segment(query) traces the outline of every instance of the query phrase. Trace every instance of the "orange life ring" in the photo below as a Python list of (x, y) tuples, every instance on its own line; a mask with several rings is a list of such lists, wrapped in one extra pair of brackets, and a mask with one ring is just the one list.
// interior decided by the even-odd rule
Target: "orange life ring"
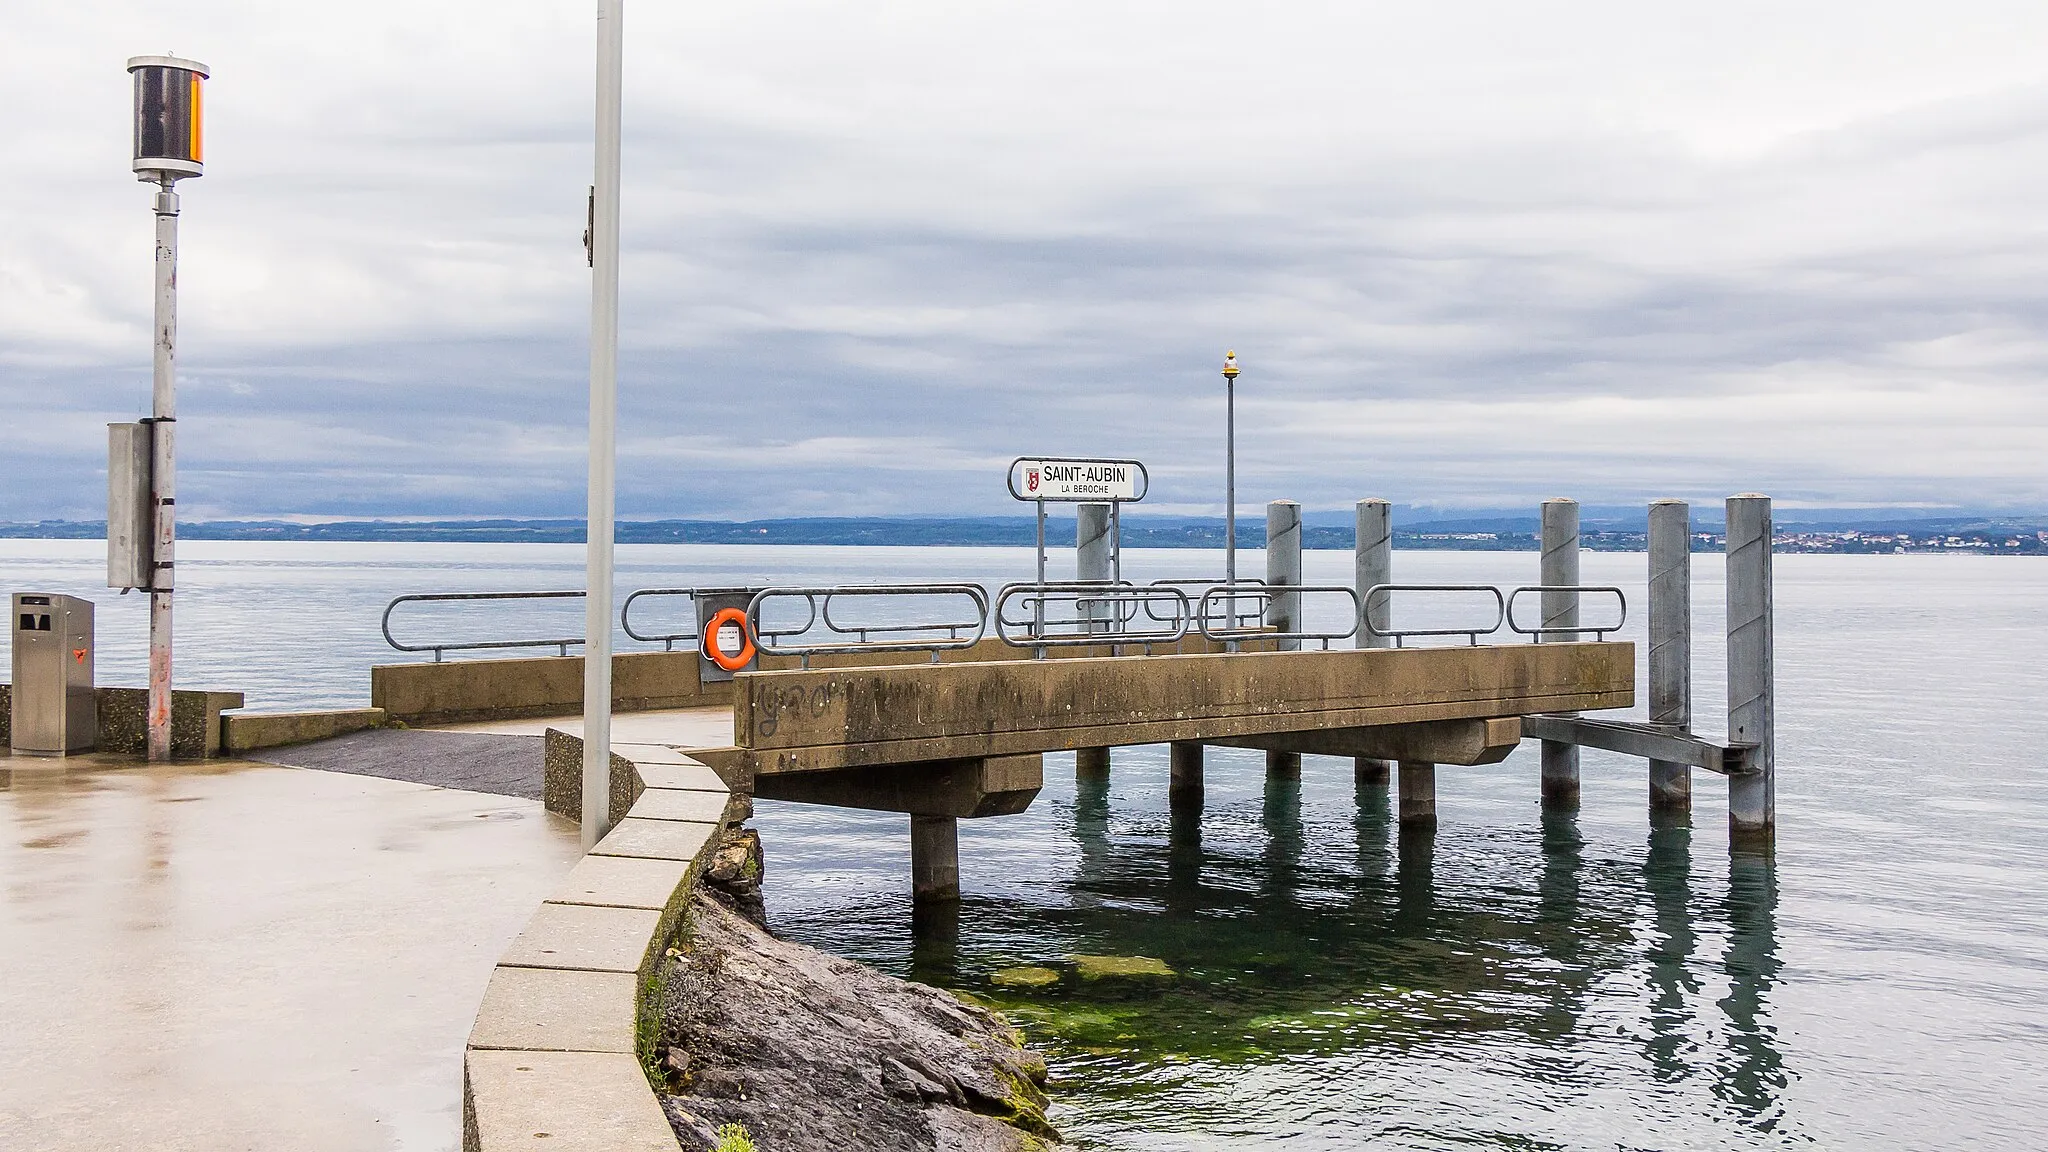
[[(707, 623), (700, 644), (700, 652), (723, 670), (734, 672), (740, 671), (753, 661), (756, 654), (756, 647), (750, 631), (746, 611), (736, 607), (727, 607), (714, 614)], [(736, 625), (742, 638), (738, 653), (728, 656), (716, 639), (726, 624)]]

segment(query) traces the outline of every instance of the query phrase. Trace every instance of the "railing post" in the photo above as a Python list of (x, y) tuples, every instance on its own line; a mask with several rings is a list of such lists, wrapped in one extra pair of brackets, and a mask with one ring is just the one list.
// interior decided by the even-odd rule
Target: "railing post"
[[(1367, 623), (1385, 629), (1388, 625), (1386, 605), (1373, 606), (1366, 603), (1367, 594), (1373, 587), (1392, 582), (1390, 503), (1384, 499), (1368, 498), (1357, 502), (1355, 509), (1355, 588), (1360, 598), (1360, 621), (1354, 643), (1357, 648), (1389, 647), (1391, 638), (1373, 635)], [(1389, 780), (1389, 763), (1378, 758), (1356, 757), (1355, 762), (1355, 782), (1385, 788)]]
[[(1684, 501), (1667, 499), (1651, 502), (1648, 512), (1648, 718), (1652, 723), (1671, 724), (1683, 733), (1691, 730), (1690, 508)], [(1649, 764), (1649, 806), (1654, 810), (1685, 812), (1691, 807), (1691, 769), (1683, 764), (1652, 760)]]
[[(1301, 517), (1301, 505), (1295, 501), (1271, 501), (1267, 507), (1266, 546), (1266, 581), (1269, 588), (1265, 624), (1283, 633), (1304, 631), (1300, 592), (1279, 592), (1282, 588), (1303, 584)], [(1301, 755), (1293, 752), (1267, 751), (1265, 755), (1268, 779), (1299, 779), (1301, 771)], [(1300, 640), (1281, 640), (1276, 643), (1280, 651), (1295, 651), (1301, 648)]]
[[(1076, 505), (1076, 579), (1082, 581), (1101, 581), (1106, 584), (1111, 578), (1110, 503), (1087, 502)], [(1110, 772), (1110, 749), (1106, 748), (1077, 748), (1076, 757), (1076, 775), (1102, 776)], [(1089, 632), (1107, 632), (1111, 630), (1110, 606), (1105, 600), (1086, 604), (1083, 610)]]
[[(1580, 582), (1579, 547), (1579, 504), (1572, 499), (1547, 499), (1541, 506), (1541, 542), (1540, 583), (1547, 586), (1577, 586)], [(1541, 744), (1541, 788), (1544, 804), (1576, 808), (1580, 791), (1580, 757), (1577, 745), (1545, 740)], [(1541, 593), (1542, 623), (1543, 628), (1573, 628), (1579, 623), (1578, 598), (1575, 593)], [(1579, 639), (1575, 632), (1556, 636), (1538, 636), (1539, 641), (1556, 642)]]
[(1771, 853), (1775, 838), (1773, 578), (1772, 573), (1773, 516), (1770, 497), (1746, 492), (1726, 501), (1726, 543), (1728, 728), (1729, 740), (1755, 743), (1750, 773), (1729, 777), (1729, 813), (1731, 849)]

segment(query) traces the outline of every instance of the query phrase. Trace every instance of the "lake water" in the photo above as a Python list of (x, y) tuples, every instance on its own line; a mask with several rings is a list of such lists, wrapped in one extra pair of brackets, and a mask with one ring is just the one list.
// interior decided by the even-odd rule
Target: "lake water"
[[(1498, 766), (1439, 770), (1439, 826), (1433, 839), (1399, 836), (1380, 791), (1355, 787), (1349, 761), (1307, 757), (1301, 783), (1268, 787), (1258, 753), (1210, 749), (1206, 808), (1198, 820), (1168, 809), (1164, 748), (1118, 749), (1108, 785), (1075, 787), (1070, 758), (1047, 757), (1047, 788), (1028, 814), (962, 824), (963, 899), (956, 919), (912, 928), (904, 818), (762, 803), (771, 917), (785, 936), (998, 1001), (1053, 1058), (1057, 1123), (1079, 1145), (1110, 1149), (1449, 1148), (2036, 1148), (2048, 1112), (2048, 560), (1794, 555), (1777, 558), (1779, 845), (1774, 861), (1729, 857), (1720, 781), (1700, 773), (1691, 826), (1650, 826), (1642, 763), (1587, 751), (1583, 808), (1574, 819), (1543, 815), (1532, 749)], [(402, 592), (580, 586), (577, 546), (191, 543), (180, 545), (180, 685), (243, 689), (258, 708), (366, 703), (368, 665), (393, 658), (377, 629), (384, 602)], [(637, 546), (620, 548), (620, 586), (1028, 578), (1024, 550)], [(103, 560), (93, 542), (0, 541), (0, 585), (98, 600), (102, 683), (140, 683), (145, 647), (144, 605), (98, 588)], [(997, 988), (990, 975), (1010, 965), (1062, 966), (1077, 953), (1157, 956), (1180, 974), (1168, 992), (1121, 996), (1062, 984), (1032, 995)], [(1696, 714), (1709, 732), (1722, 712), (1720, 561), (1696, 557)], [(1533, 553), (1399, 553), (1401, 581), (1533, 583)], [(1221, 571), (1217, 554), (1134, 551), (1125, 574), (1140, 579)], [(1639, 640), (1643, 556), (1587, 553), (1583, 580), (1628, 586)], [(1349, 582), (1349, 554), (1310, 552), (1309, 582)], [(530, 635), (574, 634), (580, 620), (571, 604), (551, 620), (521, 620)], [(395, 624), (403, 635), (491, 629), (483, 620)]]

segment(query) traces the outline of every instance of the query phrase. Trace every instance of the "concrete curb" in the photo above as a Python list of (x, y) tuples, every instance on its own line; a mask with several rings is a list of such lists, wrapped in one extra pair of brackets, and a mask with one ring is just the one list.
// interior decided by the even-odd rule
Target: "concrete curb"
[(221, 715), (221, 749), (228, 755), (326, 739), (355, 732), (384, 726), (387, 716), (382, 708), (286, 712), (229, 712)]
[[(465, 1053), (463, 1100), (464, 1152), (623, 1150), (677, 1151), (680, 1145), (642, 1069), (641, 1007), (663, 954), (680, 931), (694, 881), (729, 832), (751, 815), (750, 797), (728, 791), (712, 771), (676, 750), (664, 746), (614, 745), (615, 789), (620, 775), (630, 778), (631, 809), (542, 905), (501, 957), (483, 998)], [(550, 750), (581, 757), (581, 739), (549, 729)]]

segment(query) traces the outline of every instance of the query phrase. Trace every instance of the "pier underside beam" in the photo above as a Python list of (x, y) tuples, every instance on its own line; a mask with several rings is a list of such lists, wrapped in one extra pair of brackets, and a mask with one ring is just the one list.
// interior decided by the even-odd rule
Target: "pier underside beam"
[(1667, 726), (1560, 715), (1534, 715), (1521, 719), (1525, 734), (1550, 742), (1597, 748), (1685, 767), (1695, 767), (1727, 776), (1738, 776), (1749, 772), (1753, 745), (1721, 743)]
[(1635, 646), (1624, 641), (1531, 645), (1113, 657), (741, 673), (734, 683), (735, 768), (757, 779), (758, 795), (771, 796), (767, 777), (862, 767), (1004, 757), (1076, 749), (1182, 741), (1222, 743), (1245, 737), (1293, 735), (1456, 720), (1490, 720), (1546, 712), (1624, 708), (1635, 703)]
[(1210, 742), (1220, 745), (1263, 749), (1300, 754), (1346, 756), (1384, 761), (1416, 761), (1440, 764), (1481, 765), (1502, 762), (1518, 745), (1523, 734), (1520, 717), (1481, 719), (1438, 721), (1229, 738)]
[(866, 766), (819, 772), (758, 776), (753, 793), (759, 798), (909, 814), (920, 817), (979, 818), (1024, 812), (1043, 786), (1042, 756), (1035, 755), (957, 760), (882, 766)]

